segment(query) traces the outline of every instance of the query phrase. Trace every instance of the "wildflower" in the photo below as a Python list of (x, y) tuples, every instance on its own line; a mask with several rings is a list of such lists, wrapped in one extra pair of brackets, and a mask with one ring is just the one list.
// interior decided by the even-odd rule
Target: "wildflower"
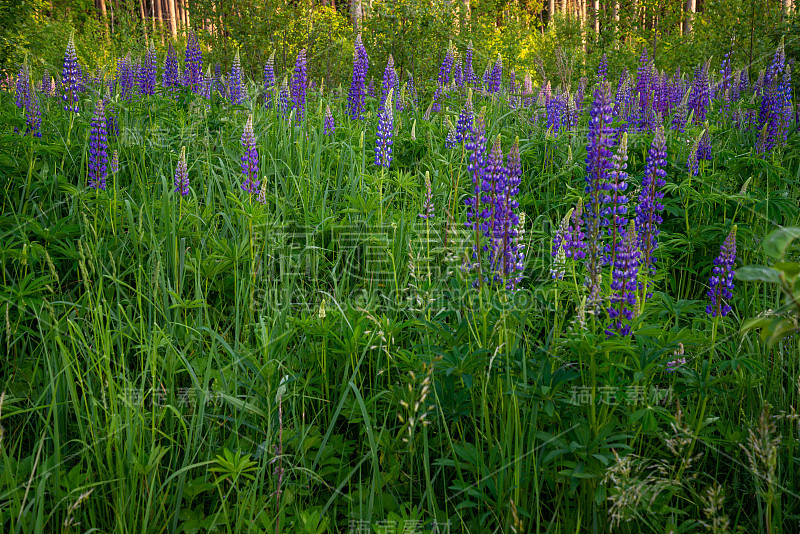
[(27, 98), (27, 101), (25, 106), (26, 128), (26, 133), (38, 138), (42, 137), (41, 128), (41, 110), (38, 96), (35, 89), (32, 88)]
[(264, 102), (265, 108), (270, 109), (273, 104), (273, 94), (276, 83), (274, 68), (274, 60), (275, 52), (273, 50), (264, 67), (264, 92), (265, 90)]
[(110, 164), (110, 169), (112, 174), (116, 175), (118, 173), (119, 169), (119, 161), (118, 150), (115, 149), (113, 152), (112, 157)]
[(446, 136), (445, 143), (445, 148), (450, 149), (454, 149), (457, 143), (455, 126), (447, 119), (446, 124), (448, 127), (448, 132)]
[(468, 91), (467, 97), (464, 106), (459, 114), (456, 125), (455, 138), (456, 142), (463, 142), (467, 140), (471, 132), (474, 119), (474, 115), (472, 97), (472, 90), (471, 87)]
[(689, 154), (687, 161), (687, 167), (692, 176), (697, 176), (699, 172), (699, 160), (698, 155), (702, 136), (701, 134), (694, 142)]
[(366, 75), (368, 70), (369, 60), (366, 50), (362, 43), (360, 33), (355, 40), (354, 47), (353, 70), (350, 91), (348, 95), (348, 109), (351, 119), (356, 120), (361, 120), (365, 107), (365, 89)]
[(674, 351), (673, 356), (675, 358), (667, 363), (667, 372), (673, 372), (679, 367), (686, 364), (687, 359), (683, 357), (685, 352), (683, 344), (679, 342), (679, 348)]
[(261, 184), (257, 198), (257, 200), (260, 204), (265, 205), (266, 205), (266, 185), (267, 183), (265, 179)]
[(89, 168), (88, 185), (90, 188), (106, 190), (107, 163), (107, 142), (106, 123), (104, 113), (104, 106), (102, 100), (98, 100), (95, 109), (95, 114), (91, 123), (91, 133), (89, 143)]
[(466, 51), (465, 55), (464, 66), (465, 84), (470, 85), (475, 85), (478, 81), (478, 77), (474, 71), (473, 64), (473, 46), (472, 41), (469, 41)]
[(384, 76), (382, 86), (382, 96), (380, 106), (384, 106), (389, 90), (394, 89), (394, 93), (397, 100), (397, 104), (396, 107), (398, 111), (402, 109), (399, 96), (399, 79), (394, 68), (394, 61), (392, 56), (390, 53), (384, 73)]
[(607, 73), (608, 67), (606, 54), (604, 53), (601, 58), (598, 67), (597, 72), (597, 76), (598, 82), (602, 83), (607, 81)]
[(630, 335), (630, 322), (635, 317), (636, 303), (636, 291), (638, 287), (638, 278), (640, 253), (636, 240), (636, 232), (635, 223), (632, 219), (623, 241), (618, 248), (613, 263), (610, 304), (607, 310), (611, 322), (605, 331), (610, 338), (615, 332), (622, 336)]
[(243, 130), (241, 141), (244, 150), (244, 154), (241, 159), (241, 166), (245, 179), (241, 186), (242, 189), (248, 193), (255, 194), (258, 190), (260, 183), (257, 179), (259, 168), (259, 156), (256, 147), (256, 141), (253, 129), (253, 118), (251, 113)]
[(586, 228), (587, 248), (587, 279), (590, 295), (589, 303), (594, 306), (599, 295), (601, 270), (604, 259), (602, 253), (601, 234), (604, 218), (603, 205), (606, 198), (605, 189), (611, 171), (614, 167), (611, 150), (612, 142), (611, 134), (612, 108), (609, 84), (605, 83), (595, 89), (593, 102), (590, 113), (586, 166), (585, 191), (587, 198), (584, 213), (584, 224)]
[(176, 52), (172, 43), (170, 43), (168, 49), (165, 60), (165, 65), (162, 79), (162, 83), (165, 88), (170, 88), (173, 92), (178, 86), (178, 61)]
[(15, 100), (16, 108), (23, 109), (30, 97), (31, 91), (31, 87), (28, 68), (27, 65), (21, 65), (16, 81), (15, 90), (16, 93)]
[(705, 129), (701, 136), (697, 151), (697, 159), (701, 160), (712, 161), (711, 140), (708, 129)]
[(392, 104), (393, 88), (390, 90), (387, 96), (386, 105), (380, 110), (378, 118), (379, 122), (378, 126), (375, 153), (375, 164), (382, 167), (389, 168), (392, 160), (393, 111)]
[(644, 269), (654, 273), (656, 259), (654, 254), (658, 246), (659, 225), (663, 222), (660, 214), (664, 208), (662, 201), (665, 193), (661, 190), (666, 184), (665, 180), (666, 174), (666, 142), (662, 125), (658, 126), (647, 156), (645, 172), (639, 196), (639, 200), (636, 210), (636, 225), (638, 233), (639, 245), (642, 252), (641, 262)]
[(64, 63), (63, 62), (62, 81), (63, 97), (65, 104), (65, 111), (77, 113), (79, 111), (78, 100), (80, 69), (74, 45), (74, 37), (71, 35), (66, 49)]
[(709, 61), (706, 63), (702, 63), (695, 69), (694, 78), (694, 82), (692, 86), (688, 103), (689, 109), (693, 112), (694, 122), (699, 124), (705, 121), (710, 103), (710, 94), (708, 76)]
[(706, 313), (714, 317), (725, 316), (730, 312), (731, 308), (726, 302), (732, 298), (732, 291), (734, 288), (733, 280), (735, 271), (733, 270), (736, 256), (736, 233), (737, 227), (734, 226), (721, 246), (719, 255), (714, 261), (714, 266), (709, 284), (709, 289), (707, 293), (710, 303), (706, 308)]
[(326, 110), (324, 118), (324, 134), (329, 135), (333, 135), (335, 131), (334, 117), (331, 112), (329, 105), (326, 105)]
[(231, 102), (236, 105), (241, 105), (244, 101), (244, 90), (242, 78), (242, 72), (239, 52), (238, 49), (233, 61), (229, 78), (228, 79), (228, 97)]
[(174, 183), (175, 187), (174, 192), (179, 193), (183, 196), (189, 195), (189, 183), (188, 170), (186, 160), (186, 149), (184, 145), (181, 150), (181, 151), (174, 178)]
[(423, 219), (428, 219), (433, 217), (434, 213), (434, 205), (432, 199), (432, 188), (431, 184), (430, 175), (428, 171), (426, 171), (425, 178), (425, 184), (426, 190), (422, 209), (422, 213), (419, 214), (419, 217)]
[(302, 49), (298, 54), (292, 79), (292, 107), (295, 111), (295, 121), (300, 123), (304, 122), (306, 109), (307, 73), (306, 68), (307, 64), (306, 59), (306, 50)]
[(194, 31), (190, 31), (188, 36), (187, 47), (185, 51), (185, 61), (184, 84), (190, 88), (195, 94), (199, 91), (202, 85), (202, 62), (203, 64), (202, 53), (197, 36)]
[(140, 72), (139, 86), (140, 94), (151, 96), (155, 93), (157, 63), (156, 62), (156, 54), (154, 46), (151, 41)]
[(488, 89), (490, 93), (496, 94), (500, 92), (502, 83), (502, 74), (503, 68), (502, 57), (498, 52), (498, 56), (496, 61), (492, 68), (491, 72), (489, 76), (489, 87)]

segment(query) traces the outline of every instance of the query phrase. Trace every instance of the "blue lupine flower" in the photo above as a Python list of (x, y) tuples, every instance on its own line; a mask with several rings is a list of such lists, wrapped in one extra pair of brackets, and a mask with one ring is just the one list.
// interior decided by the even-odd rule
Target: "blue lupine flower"
[(714, 317), (725, 316), (732, 310), (727, 302), (732, 298), (734, 286), (734, 265), (736, 257), (736, 226), (734, 226), (721, 246), (719, 255), (714, 261), (714, 266), (709, 283), (709, 289), (707, 293), (710, 303), (706, 308), (706, 313)]
[(174, 186), (175, 184), (174, 192), (179, 193), (183, 196), (189, 195), (189, 181), (187, 164), (186, 159), (186, 149), (184, 145), (181, 150), (181, 151), (174, 178)]
[(606, 334), (610, 337), (616, 333), (622, 336), (628, 336), (631, 331), (630, 322), (634, 319), (636, 311), (636, 292), (638, 288), (638, 279), (640, 252), (636, 242), (636, 227), (632, 220), (623, 241), (618, 249), (613, 262), (612, 279), (610, 287), (612, 292), (609, 299), (610, 304), (607, 310), (610, 319), (610, 323), (606, 329)]
[(348, 95), (348, 111), (352, 120), (361, 120), (365, 107), (365, 91), (366, 75), (368, 70), (369, 60), (366, 50), (362, 43), (360, 33), (355, 40), (354, 47), (353, 70), (350, 91)]
[(334, 118), (328, 105), (326, 105), (326, 110), (324, 120), (324, 134), (329, 135), (333, 135), (335, 131), (335, 127)]
[(195, 93), (199, 92), (202, 85), (202, 63), (203, 65), (202, 53), (197, 36), (194, 31), (190, 31), (188, 36), (187, 47), (185, 51), (185, 60), (184, 85), (188, 86)]
[(659, 225), (663, 222), (660, 214), (664, 208), (662, 201), (664, 194), (662, 189), (666, 184), (665, 180), (667, 159), (666, 142), (663, 127), (658, 126), (655, 135), (648, 152), (645, 171), (639, 196), (639, 200), (636, 210), (636, 224), (639, 247), (642, 253), (641, 263), (643, 269), (651, 273), (655, 271), (655, 252), (658, 246)]
[(295, 122), (301, 123), (305, 120), (306, 104), (307, 78), (306, 63), (306, 50), (302, 49), (298, 54), (292, 79), (292, 106), (295, 111)]
[(256, 141), (253, 128), (253, 117), (250, 115), (244, 128), (241, 141), (244, 153), (241, 159), (241, 168), (244, 175), (245, 179), (241, 186), (243, 190), (251, 194), (257, 193), (259, 188), (260, 182), (258, 179), (259, 165), (259, 155), (256, 146)]
[(172, 43), (170, 43), (168, 49), (165, 60), (165, 65), (162, 77), (162, 84), (165, 88), (169, 88), (173, 92), (179, 85), (178, 58), (174, 47)]
[(62, 83), (63, 97), (65, 104), (64, 111), (77, 113), (79, 110), (78, 103), (80, 88), (80, 68), (75, 49), (73, 36), (71, 35), (66, 49), (62, 75)]
[(238, 49), (233, 61), (229, 78), (228, 79), (228, 97), (233, 104), (238, 105), (242, 105), (245, 99), (243, 82), (242, 77), (242, 70), (239, 52)]
[(107, 167), (108, 159), (107, 151), (108, 147), (107, 140), (106, 123), (104, 111), (104, 106), (102, 100), (98, 100), (96, 104), (94, 116), (91, 123), (91, 131), (89, 143), (89, 163), (88, 186), (91, 188), (105, 190), (106, 188)]
[(390, 89), (385, 104), (378, 113), (378, 125), (375, 152), (375, 164), (382, 167), (389, 169), (392, 161), (393, 111), (392, 103), (393, 89)]
[(274, 50), (271, 54), (264, 67), (264, 102), (265, 108), (270, 109), (273, 105), (273, 95), (276, 82), (274, 68), (274, 57), (275, 53)]

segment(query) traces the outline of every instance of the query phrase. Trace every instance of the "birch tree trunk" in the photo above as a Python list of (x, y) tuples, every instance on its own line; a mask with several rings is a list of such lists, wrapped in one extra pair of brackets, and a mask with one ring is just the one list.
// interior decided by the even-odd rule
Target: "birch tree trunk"
[(351, 13), (353, 26), (356, 33), (360, 30), (361, 23), (363, 19), (363, 11), (362, 0), (352, 0), (351, 8)]
[(696, 0), (686, 0), (685, 7), (685, 15), (683, 29), (683, 35), (689, 35), (692, 31), (693, 15), (695, 12), (696, 4)]
[(593, 14), (594, 30), (596, 35), (599, 36), (600, 30), (600, 0), (593, 0)]
[(613, 5), (613, 19), (615, 23), (619, 23), (620, 18), (619, 15), (619, 0), (614, 0)]
[(548, 14), (548, 24), (552, 23), (553, 19), (554, 19), (555, 7), (555, 0), (548, 0), (548, 6), (547, 10)]

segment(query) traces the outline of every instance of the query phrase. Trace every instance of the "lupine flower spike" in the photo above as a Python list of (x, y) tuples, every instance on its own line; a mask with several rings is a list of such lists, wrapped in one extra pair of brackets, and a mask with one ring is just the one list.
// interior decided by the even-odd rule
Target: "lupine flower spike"
[(250, 115), (245, 126), (241, 140), (242, 146), (244, 150), (244, 154), (241, 159), (241, 166), (245, 179), (241, 186), (243, 190), (251, 194), (257, 193), (261, 182), (257, 180), (259, 159), (253, 127), (253, 117)]
[(306, 50), (302, 49), (298, 54), (292, 79), (292, 107), (295, 111), (295, 121), (299, 123), (303, 122), (305, 118), (306, 108), (307, 75), (306, 66)]
[(189, 195), (189, 181), (187, 164), (186, 159), (186, 149), (183, 145), (175, 172), (174, 183), (175, 187), (174, 192), (179, 193), (183, 196)]
[(426, 190), (422, 209), (422, 213), (419, 214), (419, 217), (425, 219), (429, 219), (433, 217), (434, 213), (434, 205), (432, 199), (432, 189), (429, 171), (426, 171), (425, 178), (425, 184)]
[(234, 58), (228, 82), (228, 95), (232, 103), (236, 105), (241, 105), (244, 101), (244, 91), (242, 77), (242, 72), (239, 52), (238, 49)]
[(734, 226), (721, 246), (719, 255), (714, 261), (714, 266), (709, 284), (709, 289), (707, 293), (710, 303), (706, 308), (706, 313), (713, 317), (726, 316), (732, 309), (727, 302), (732, 298), (734, 286), (734, 265), (736, 257), (736, 226)]
[(389, 168), (392, 160), (393, 113), (392, 99), (393, 95), (393, 89), (390, 89), (385, 104), (379, 113), (378, 120), (379, 120), (375, 152), (375, 164), (382, 167)]
[(335, 127), (334, 118), (330, 109), (329, 105), (326, 105), (326, 110), (324, 120), (324, 131), (323, 129), (325, 135), (333, 135), (335, 131)]
[(64, 110), (70, 112), (78, 113), (79, 109), (78, 105), (79, 79), (79, 66), (74, 44), (74, 37), (71, 35), (66, 49), (62, 75), (62, 83), (63, 97), (65, 104)]
[(106, 124), (104, 112), (104, 106), (102, 100), (98, 100), (96, 104), (95, 113), (91, 125), (91, 134), (89, 142), (89, 170), (88, 185), (90, 188), (106, 190), (107, 165), (108, 160), (107, 151), (107, 139)]

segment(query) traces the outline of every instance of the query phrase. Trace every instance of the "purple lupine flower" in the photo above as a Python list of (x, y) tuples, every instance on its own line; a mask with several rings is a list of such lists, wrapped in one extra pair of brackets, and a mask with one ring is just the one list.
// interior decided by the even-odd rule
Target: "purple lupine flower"
[(276, 110), (284, 119), (287, 115), (291, 106), (290, 95), (287, 78), (285, 76), (280, 87), (278, 97), (278, 104)]
[[(207, 67), (205, 76), (203, 78), (202, 85), (201, 89), (199, 93), (201, 97), (206, 100), (210, 100), (212, 98), (213, 90), (215, 83), (213, 78), (211, 74), (210, 67)], [(211, 106), (207, 104), (207, 108)]]
[(151, 41), (141, 70), (140, 77), (140, 94), (151, 96), (155, 93), (157, 64), (156, 53), (153, 43)]
[(108, 147), (107, 142), (106, 124), (103, 101), (99, 99), (96, 104), (94, 116), (91, 123), (91, 133), (89, 143), (89, 164), (88, 185), (90, 188), (106, 190), (107, 165), (108, 159), (107, 151)]
[(329, 105), (326, 105), (326, 110), (324, 118), (324, 135), (333, 135), (335, 131), (335, 127), (334, 118), (330, 109)]
[(448, 132), (446, 136), (445, 143), (445, 149), (454, 149), (457, 143), (455, 126), (447, 119), (446, 123), (448, 126)]
[(200, 89), (202, 85), (202, 68), (203, 62), (202, 53), (197, 36), (194, 31), (190, 31), (187, 42), (187, 46), (185, 52), (185, 61), (184, 84), (190, 88), (196, 94)]
[(64, 111), (77, 113), (79, 111), (78, 98), (80, 80), (80, 76), (79, 72), (80, 68), (75, 49), (73, 36), (71, 35), (66, 49), (64, 63), (63, 62), (62, 81), (63, 99), (65, 103)]
[(482, 113), (476, 119), (465, 146), (469, 154), (468, 168), (472, 181), (472, 186), (469, 197), (465, 201), (467, 209), (465, 225), (471, 228), (474, 233), (475, 240), (472, 255), (473, 263), (467, 266), (469, 268), (480, 267), (479, 255), (481, 232), (486, 217), (481, 205), (486, 161), (486, 148), (487, 140), (486, 135), (485, 120)]
[(509, 106), (513, 109), (517, 108), (517, 104), (518, 96), (517, 97), (516, 75), (515, 70), (512, 69), (509, 74), (509, 91), (508, 89), (509, 97)]
[(785, 54), (783, 42), (777, 49), (772, 63), (765, 73), (762, 84), (762, 98), (759, 110), (757, 127), (759, 134), (757, 149), (758, 154), (767, 154), (780, 147), (785, 143), (789, 116), (786, 112), (787, 102), (790, 107), (790, 83), (785, 87), (781, 80), (781, 75), (790, 82), (790, 74), (786, 78), (786, 72), (791, 70), (785, 65)]
[(607, 263), (612, 264), (616, 254), (622, 244), (628, 222), (627, 215), (627, 207), (628, 197), (624, 194), (627, 189), (627, 174), (625, 170), (627, 166), (627, 133), (623, 133), (616, 152), (612, 158), (612, 167), (607, 180), (601, 187), (603, 191), (600, 201), (602, 206), (600, 212), (601, 219), (600, 223), (605, 229), (610, 242), (604, 247)]
[(498, 52), (498, 56), (496, 61), (492, 68), (491, 73), (489, 79), (489, 92), (494, 94), (498, 94), (501, 90), (502, 82), (503, 64), (501, 55)]
[(604, 53), (601, 58), (597, 70), (597, 80), (600, 84), (607, 81), (607, 75), (608, 67), (606, 54)]
[(376, 98), (376, 92), (374, 80), (374, 77), (371, 77), (370, 80), (368, 87), (367, 93), (372, 99)]
[(688, 118), (688, 105), (689, 91), (687, 91), (677, 107), (671, 121), (671, 129), (685, 133), (685, 128)]
[(639, 102), (639, 106), (636, 112), (638, 116), (640, 129), (647, 129), (647, 120), (648, 112), (651, 108), (651, 93), (653, 73), (653, 69), (648, 57), (647, 48), (644, 48), (639, 61), (639, 68), (637, 72), (637, 81), (635, 91)]
[(409, 97), (411, 102), (415, 105), (418, 103), (418, 97), (413, 76), (410, 72), (407, 72), (406, 93)]
[(302, 49), (298, 54), (292, 79), (292, 107), (295, 111), (294, 122), (301, 123), (305, 120), (306, 106), (307, 76), (306, 50)]
[[(495, 217), (493, 251), (493, 258), (496, 270), (499, 275), (498, 279), (507, 290), (515, 290), (522, 277), (524, 255), (523, 251), (524, 245), (519, 242), (519, 217), (516, 211), (519, 205), (516, 199), (521, 181), (522, 170), (519, 149), (518, 138), (516, 138), (507, 156), (505, 171), (505, 177), (497, 183), (498, 189), (495, 201)], [(498, 135), (496, 143), (499, 144), (500, 136)]]
[(666, 184), (666, 172), (665, 168), (667, 163), (666, 141), (663, 126), (658, 126), (648, 152), (645, 171), (639, 196), (639, 200), (636, 210), (636, 226), (638, 234), (638, 244), (642, 253), (641, 264), (644, 271), (650, 273), (655, 272), (655, 252), (658, 247), (659, 226), (662, 222), (661, 212), (664, 208), (662, 201), (664, 194), (662, 189)]
[(684, 345), (681, 343), (679, 343), (679, 348), (674, 351), (673, 355), (674, 359), (668, 362), (666, 366), (666, 371), (672, 373), (679, 367), (686, 364), (687, 361), (685, 357), (683, 357), (685, 353)]
[(390, 89), (384, 106), (380, 110), (378, 116), (378, 126), (376, 138), (375, 157), (375, 164), (389, 170), (392, 160), (393, 113), (392, 101), (393, 93), (393, 89)]
[(178, 60), (176, 51), (172, 43), (170, 43), (168, 49), (165, 60), (165, 65), (162, 77), (162, 85), (166, 88), (168, 88), (174, 92), (179, 85), (178, 81), (179, 77), (178, 68)]
[(265, 108), (270, 109), (273, 105), (273, 94), (276, 84), (274, 68), (274, 57), (275, 53), (274, 49), (264, 67), (264, 102)]
[(18, 109), (23, 109), (30, 98), (31, 90), (31, 86), (28, 68), (24, 63), (20, 68), (16, 81), (15, 90), (16, 93), (15, 98), (15, 103)]
[(706, 127), (700, 139), (698, 146), (697, 155), (697, 159), (699, 160), (712, 161), (712, 151), (711, 140), (709, 132)]
[(705, 122), (710, 103), (710, 96), (708, 76), (708, 72), (709, 62), (699, 64), (695, 71), (695, 76), (688, 103), (689, 108), (693, 113), (693, 119), (696, 125)]
[(251, 194), (257, 193), (259, 188), (260, 182), (258, 179), (259, 165), (259, 155), (256, 146), (256, 141), (253, 128), (253, 118), (251, 113), (243, 130), (241, 141), (244, 153), (241, 159), (241, 168), (244, 175), (245, 179), (241, 186), (243, 190)]
[(582, 229), (583, 211), (583, 199), (579, 198), (576, 206), (572, 211), (571, 215), (567, 224), (566, 230), (563, 234), (563, 249), (566, 257), (578, 260), (585, 258), (585, 251), (586, 247), (585, 238), (585, 234)]
[(399, 105), (400, 104), (399, 91), (399, 80), (394, 67), (394, 61), (392, 55), (390, 54), (384, 71), (384, 75), (382, 85), (382, 96), (380, 104), (381, 108), (383, 106), (390, 89), (394, 89), (394, 93)]
[(227, 88), (228, 97), (233, 105), (241, 105), (244, 101), (244, 90), (242, 78), (242, 71), (239, 53), (238, 49), (233, 61), (229, 78), (228, 79), (228, 90)]
[(432, 199), (432, 188), (431, 184), (430, 175), (428, 171), (426, 171), (425, 176), (425, 184), (426, 190), (422, 209), (422, 213), (419, 214), (419, 217), (423, 219), (431, 219), (434, 215), (434, 205)]
[(472, 41), (469, 41), (466, 50), (464, 64), (464, 68), (465, 84), (470, 85), (476, 85), (478, 81), (478, 78), (474, 70), (473, 65), (473, 46)]
[(41, 83), (40, 88), (40, 93), (46, 96), (53, 96), (51, 91), (52, 87), (52, 78), (49, 73), (49, 72), (46, 68), (43, 74)]
[(732, 292), (734, 288), (734, 265), (736, 257), (736, 226), (734, 226), (721, 246), (719, 255), (714, 261), (714, 266), (709, 283), (709, 289), (707, 293), (710, 303), (706, 308), (706, 313), (714, 317), (725, 316), (732, 310), (728, 302), (733, 296)]
[(361, 36), (359, 33), (355, 39), (354, 46), (353, 71), (350, 90), (348, 96), (348, 112), (352, 120), (361, 120), (365, 109), (365, 91), (366, 75), (368, 70), (369, 60), (366, 50), (362, 43)]
[(526, 72), (523, 83), (523, 92), (522, 90), (523, 98), (523, 103), (524, 107), (529, 107), (533, 104), (533, 100), (532, 96), (533, 92), (533, 87), (532, 78), (530, 73)]
[(34, 88), (30, 90), (25, 107), (26, 129), (26, 134), (30, 134), (34, 137), (41, 138), (42, 134), (41, 129), (41, 110), (37, 93)]
[(438, 84), (442, 87), (447, 87), (450, 82), (450, 78), (454, 62), (453, 51), (451, 42), (442, 61), (438, 77)]
[(474, 115), (472, 97), (472, 89), (469, 88), (467, 98), (463, 107), (459, 114), (456, 125), (455, 138), (456, 142), (463, 142), (467, 140), (471, 133), (474, 119)]
[(455, 84), (460, 88), (464, 86), (464, 70), (462, 60), (458, 58), (455, 63), (453, 76)]
[(564, 120), (567, 114), (567, 103), (564, 95), (555, 95), (547, 100), (545, 107), (547, 115), (547, 129), (551, 131), (555, 137), (557, 137), (565, 120)]
[(584, 211), (584, 225), (586, 229), (587, 251), (586, 259), (587, 281), (589, 292), (587, 303), (594, 307), (599, 303), (602, 266), (604, 262), (601, 230), (603, 218), (603, 202), (605, 195), (605, 187), (608, 182), (610, 172), (613, 168), (612, 141), (612, 109), (610, 88), (607, 82), (595, 87), (593, 103), (590, 112), (586, 166), (585, 191), (587, 198)]
[(636, 242), (636, 229), (633, 219), (616, 254), (613, 262), (612, 279), (610, 287), (612, 292), (609, 301), (609, 306), (607, 310), (610, 322), (605, 331), (608, 337), (618, 334), (622, 336), (628, 336), (631, 332), (630, 322), (634, 319), (636, 312), (636, 293), (638, 286), (638, 279), (640, 252)]
[(174, 181), (174, 192), (179, 193), (183, 196), (187, 196), (189, 193), (189, 179), (186, 158), (186, 149), (183, 145), (175, 172)]
[(701, 134), (694, 142), (692, 148), (689, 153), (687, 160), (687, 168), (692, 176), (697, 176), (699, 172), (699, 157), (698, 159), (699, 146), (702, 138)]
[(110, 164), (110, 170), (112, 175), (116, 175), (119, 171), (119, 158), (118, 151), (116, 148), (113, 152)]

